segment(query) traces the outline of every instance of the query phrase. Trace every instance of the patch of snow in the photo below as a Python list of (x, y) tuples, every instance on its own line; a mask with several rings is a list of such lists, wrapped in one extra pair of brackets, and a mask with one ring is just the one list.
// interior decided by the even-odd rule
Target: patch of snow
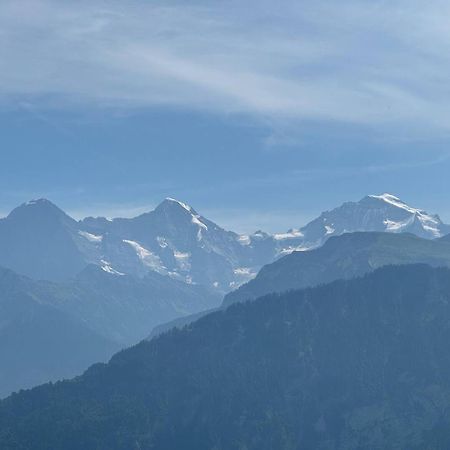
[(260, 240), (268, 238), (270, 235), (260, 230), (257, 231), (251, 235), (251, 239), (252, 238), (260, 239)]
[(202, 228), (206, 230), (208, 230), (208, 228), (204, 223), (199, 220), (200, 216), (198, 215), (193, 215), (192, 218), (192, 223), (197, 225)]
[(327, 235), (334, 234), (335, 230), (332, 226), (326, 225), (325, 224), (326, 234)]
[(257, 271), (249, 267), (240, 267), (233, 270), (234, 274), (238, 277), (239, 277), (237, 281), (234, 282), (236, 287), (247, 282), (254, 278), (257, 274)]
[(419, 211), (419, 210), (411, 207), (406, 204), (397, 197), (391, 194), (385, 193), (381, 195), (370, 195), (371, 198), (373, 198), (384, 201), (384, 202), (396, 207), (403, 209), (413, 214), (421, 211)]
[(110, 263), (109, 262), (105, 260), (101, 260), (102, 265), (101, 268), (104, 271), (108, 273), (120, 276), (124, 276), (125, 274), (116, 270), (112, 268)]
[(383, 221), (386, 226), (386, 231), (388, 232), (392, 232), (394, 233), (399, 232), (410, 224), (410, 219), (405, 222), (397, 222), (387, 219)]
[(158, 236), (157, 239), (157, 241), (159, 245), (161, 248), (165, 248), (168, 247), (168, 244), (165, 238), (163, 237)]
[(416, 214), (421, 218), (431, 221), (433, 223), (438, 224), (439, 220), (435, 217), (426, 213), (425, 211), (414, 208), (406, 204), (397, 197), (386, 193), (378, 196), (376, 195), (372, 195), (369, 197), (381, 200), (391, 205), (404, 210), (412, 214)]
[(241, 245), (246, 246), (250, 245), (251, 241), (250, 236), (246, 235), (239, 235), (237, 239), (238, 239), (238, 241)]
[(200, 216), (196, 215), (192, 215), (192, 223), (198, 226), (199, 228), (198, 232), (197, 233), (197, 239), (199, 242), (202, 238), (202, 230), (208, 230), (207, 226), (199, 220)]
[(208, 230), (208, 228), (204, 223), (199, 220), (200, 216), (196, 215), (193, 215), (192, 218), (192, 223), (193, 223), (206, 230)]
[(137, 255), (144, 265), (159, 273), (167, 273), (167, 269), (162, 263), (158, 255), (156, 255), (136, 242), (131, 240), (123, 240), (123, 242), (131, 246), (135, 250)]
[(40, 198), (38, 199), (33, 199), (24, 203), (25, 206), (28, 206), (38, 204), (50, 204), (50, 201), (44, 198)]
[(282, 233), (276, 234), (273, 236), (275, 240), (284, 240), (294, 238), (300, 238), (304, 236), (302, 232), (300, 230), (296, 229), (292, 229), (285, 233)]
[(197, 214), (196, 213), (193, 208), (188, 205), (187, 204), (175, 199), (168, 197), (167, 196), (166, 201), (173, 202), (179, 205), (191, 215), (191, 222), (199, 227), (199, 230), (197, 234), (197, 239), (201, 241), (202, 235), (201, 231), (204, 230), (208, 231), (208, 229), (207, 225), (203, 223), (200, 219), (201, 219), (201, 216)]
[(186, 253), (180, 252), (175, 250), (173, 254), (180, 269), (186, 271), (186, 270), (190, 270), (191, 266), (189, 258), (191, 257), (190, 253)]
[(84, 231), (80, 231), (77, 233), (89, 241), (94, 243), (98, 243), (102, 242), (103, 238), (103, 236), (101, 235), (95, 235)]
[(424, 229), (432, 234), (433, 234), (434, 237), (438, 238), (443, 236), (443, 234), (440, 230), (435, 227), (427, 225), (423, 223), (422, 224)]
[(190, 206), (185, 203), (170, 197), (167, 197), (166, 200), (172, 202), (176, 203), (179, 205), (187, 211), (191, 213), (193, 210)]
[(390, 205), (401, 209), (411, 214), (412, 218), (407, 222), (396, 222), (388, 220), (385, 221), (387, 227), (387, 231), (398, 232), (413, 222), (416, 217), (425, 231), (427, 231), (435, 237), (441, 237), (442, 234), (438, 227), (441, 223), (437, 216), (433, 216), (422, 210), (411, 207), (403, 202), (397, 197), (386, 193), (381, 195), (372, 195), (369, 197), (381, 200)]
[(190, 253), (186, 253), (175, 251), (174, 252), (174, 257), (177, 259), (185, 259), (190, 257)]
[(251, 268), (245, 267), (240, 267), (242, 268), (237, 268), (233, 270), (234, 274), (239, 275), (251, 275), (252, 273)]
[(310, 246), (301, 244), (302, 245), (296, 246), (291, 246), (283, 248), (279, 250), (278, 255), (283, 256), (292, 253), (296, 251), (307, 251), (311, 250), (314, 246)]

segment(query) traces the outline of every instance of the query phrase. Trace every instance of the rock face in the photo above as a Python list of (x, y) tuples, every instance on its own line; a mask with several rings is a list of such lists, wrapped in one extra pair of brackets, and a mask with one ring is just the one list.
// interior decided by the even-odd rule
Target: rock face
[(197, 449), (250, 450), (293, 449), (428, 448), (444, 449), (450, 446), (450, 271), (422, 265), (386, 267), (359, 279), (337, 282), (316, 288), (271, 295), (253, 302), (242, 303), (204, 317), (182, 331), (174, 331), (119, 353), (107, 365), (97, 364), (75, 380), (40, 387), (11, 397), (0, 403), (0, 447), (10, 450), (76, 449)]

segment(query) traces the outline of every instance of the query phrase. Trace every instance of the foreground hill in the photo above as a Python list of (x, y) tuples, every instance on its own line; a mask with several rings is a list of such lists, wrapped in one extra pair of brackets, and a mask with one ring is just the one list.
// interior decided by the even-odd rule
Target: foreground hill
[(268, 296), (257, 301), (238, 304), (207, 316), (181, 331), (176, 330), (117, 354), (108, 364), (97, 364), (78, 378), (14, 395), (0, 403), (0, 449), (46, 449), (83, 450), (142, 449), (271, 449), (450, 448), (450, 270), (417, 265), (383, 268), (360, 279), (336, 282), (322, 287)]
[(420, 238), (412, 234), (405, 233), (397, 234), (378, 232), (369, 232), (365, 233), (357, 232), (330, 238), (321, 248), (302, 252), (294, 252), (262, 268), (257, 277), (229, 294), (224, 298), (223, 305), (225, 307), (235, 302), (249, 300), (274, 292), (283, 292), (290, 289), (298, 289), (330, 282), (339, 279), (350, 279), (364, 274), (386, 265), (393, 265), (422, 263), (437, 267), (441, 266), (450, 267), (450, 240), (431, 240)]

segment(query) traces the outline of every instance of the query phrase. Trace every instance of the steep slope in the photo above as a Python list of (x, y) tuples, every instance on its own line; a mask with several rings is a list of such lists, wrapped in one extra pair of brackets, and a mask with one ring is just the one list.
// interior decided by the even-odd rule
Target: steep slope
[(0, 267), (0, 397), (6, 396), (15, 390), (27, 388), (46, 382), (76, 376), (96, 361), (105, 361), (120, 348), (117, 344), (101, 336), (93, 331), (82, 322), (45, 303), (53, 301), (50, 295), (40, 296), (35, 282)]
[(255, 279), (226, 295), (222, 306), (226, 307), (235, 302), (249, 300), (273, 292), (281, 292), (291, 289), (297, 289), (325, 283), (339, 279), (347, 279), (364, 274), (385, 265), (396, 264), (424, 263), (434, 266), (445, 266), (450, 267), (450, 242), (437, 241), (423, 239), (411, 234), (395, 234), (374, 232), (345, 234), (330, 238), (322, 247), (308, 251), (292, 253), (262, 268)]
[(10, 397), (0, 403), (0, 447), (6, 450), (81, 449), (202, 449), (233, 450), (299, 449), (420, 448), (446, 449), (450, 443), (450, 287), (450, 270), (420, 266), (385, 267), (363, 278), (281, 295), (272, 295), (255, 302), (235, 305), (227, 310), (210, 314), (183, 331), (175, 331), (117, 354), (108, 365), (95, 365), (82, 376), (71, 381), (45, 386)]

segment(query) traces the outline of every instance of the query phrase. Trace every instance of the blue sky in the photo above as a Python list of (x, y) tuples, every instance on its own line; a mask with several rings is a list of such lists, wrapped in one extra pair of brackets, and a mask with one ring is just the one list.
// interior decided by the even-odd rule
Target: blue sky
[(2, 1), (0, 8), (0, 210), (4, 215), (14, 206), (33, 197), (47, 197), (77, 217), (92, 214), (131, 216), (152, 208), (166, 196), (178, 197), (223, 226), (246, 232), (261, 228), (271, 231), (300, 226), (323, 210), (370, 193), (391, 192), (450, 221), (450, 207), (446, 193), (450, 188), (450, 81), (450, 33), (447, 22), (450, 6), (444, 2), (388, 1), (219, 1), (120, 1), (60, 2), (48, 0)]

